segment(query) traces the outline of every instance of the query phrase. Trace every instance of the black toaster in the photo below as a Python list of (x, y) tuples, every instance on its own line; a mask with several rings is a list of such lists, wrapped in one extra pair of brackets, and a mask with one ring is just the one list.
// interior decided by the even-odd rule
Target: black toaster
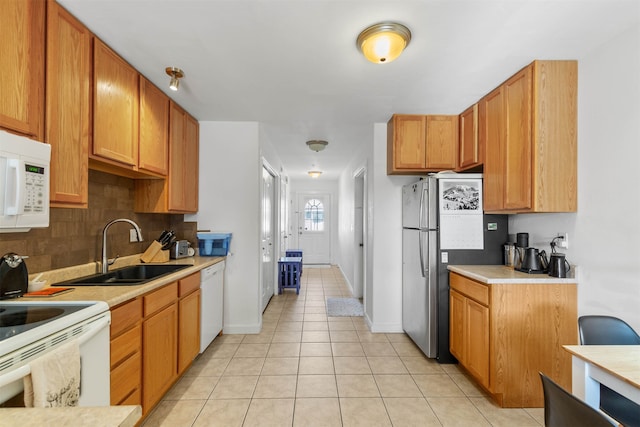
[(6, 253), (0, 260), (0, 300), (20, 297), (27, 292), (28, 284), (28, 273), (26, 264), (23, 257), (14, 253)]

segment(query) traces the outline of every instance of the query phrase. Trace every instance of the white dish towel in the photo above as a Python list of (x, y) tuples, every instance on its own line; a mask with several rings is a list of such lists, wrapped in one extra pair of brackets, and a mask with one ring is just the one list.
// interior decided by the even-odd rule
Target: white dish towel
[(80, 352), (78, 340), (73, 340), (65, 344), (30, 363), (31, 374), (24, 377), (24, 402), (26, 407), (38, 407), (42, 408), (51, 407), (77, 406), (80, 393)]

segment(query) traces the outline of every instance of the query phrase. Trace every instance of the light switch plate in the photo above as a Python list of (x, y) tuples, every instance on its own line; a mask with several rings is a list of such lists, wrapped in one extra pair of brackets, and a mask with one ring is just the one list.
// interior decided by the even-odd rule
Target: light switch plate
[[(130, 229), (130, 242), (138, 242), (137, 236), (136, 234), (136, 230), (134, 229)], [(141, 240), (142, 242), (142, 239)]]
[(441, 252), (441, 262), (446, 264), (447, 262), (448, 264), (448, 252)]

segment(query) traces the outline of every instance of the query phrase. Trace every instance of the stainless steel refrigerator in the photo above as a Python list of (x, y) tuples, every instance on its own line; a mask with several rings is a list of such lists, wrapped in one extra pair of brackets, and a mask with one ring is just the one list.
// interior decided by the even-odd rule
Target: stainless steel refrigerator
[(467, 174), (439, 173), (403, 187), (402, 223), (403, 227), (402, 244), (402, 317), (403, 329), (428, 357), (435, 358), (441, 363), (455, 363), (456, 359), (449, 353), (449, 273), (447, 269), (448, 264), (466, 265), (499, 264), (503, 263), (502, 246), (508, 239), (508, 221), (506, 215), (484, 215), (482, 208), (482, 174)]

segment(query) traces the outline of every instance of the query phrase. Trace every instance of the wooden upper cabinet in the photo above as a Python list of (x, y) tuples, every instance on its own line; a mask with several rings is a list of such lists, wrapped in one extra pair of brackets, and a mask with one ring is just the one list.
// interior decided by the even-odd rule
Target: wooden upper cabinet
[(185, 194), (184, 199), (184, 210), (188, 212), (197, 212), (198, 208), (198, 195), (199, 173), (199, 124), (193, 117), (187, 114), (185, 120), (185, 154), (184, 161), (185, 185), (184, 190)]
[(483, 203), (485, 211), (498, 211), (504, 209), (504, 182), (505, 178), (504, 147), (504, 107), (502, 87), (498, 87), (479, 101), (478, 106), (480, 144), (484, 145), (485, 151), (483, 178)]
[(457, 161), (458, 125), (458, 116), (426, 115), (393, 115), (387, 125), (387, 175), (402, 174), (417, 174), (456, 168)]
[(577, 208), (577, 61), (534, 61), (479, 102), (480, 144), (485, 144), (484, 181), (484, 210), (492, 212), (575, 212)]
[(139, 169), (144, 170), (162, 175), (166, 175), (168, 171), (168, 141), (169, 99), (163, 92), (142, 76), (140, 76), (140, 95), (139, 150)]
[(45, 0), (2, 0), (0, 18), (0, 26), (2, 33), (0, 40), (0, 56), (2, 64), (2, 77), (0, 81), (0, 127), (43, 141), (44, 137), (44, 106), (45, 6)]
[(98, 39), (94, 37), (94, 65), (93, 140), (92, 155), (102, 159), (114, 161), (130, 167), (136, 167), (138, 163), (138, 117), (139, 100), (138, 87), (139, 81), (138, 72), (108, 47)]
[(176, 104), (172, 102), (170, 105), (170, 125), (169, 129), (170, 149), (170, 164), (168, 184), (168, 210), (179, 210), (183, 207), (185, 184), (186, 184), (184, 166), (186, 157), (185, 144), (185, 132), (186, 112)]
[(474, 104), (462, 113), (459, 118), (459, 130), (460, 134), (459, 141), (459, 158), (457, 170), (461, 171), (481, 165), (484, 159), (483, 147), (481, 147), (480, 142), (478, 126), (478, 104)]
[(387, 174), (396, 174), (426, 169), (425, 137), (426, 129), (426, 116), (422, 115), (393, 115), (389, 121), (387, 127)]
[(170, 165), (168, 181), (168, 211), (196, 212), (198, 207), (198, 125), (197, 121), (176, 104), (171, 101), (170, 110)]
[(428, 115), (426, 118), (426, 168), (429, 170), (452, 170), (456, 168), (457, 164), (458, 134), (458, 116), (448, 115)]
[(51, 145), (50, 201), (52, 206), (86, 208), (88, 204), (88, 159), (90, 124), (91, 120), (90, 101), (91, 55), (91, 33), (87, 28), (54, 1), (50, 0), (47, 5), (46, 120), (46, 130), (45, 141)]
[(532, 205), (532, 172), (532, 131), (531, 127), (532, 99), (532, 67), (526, 67), (503, 84), (505, 124), (506, 128), (505, 150), (504, 209), (531, 209)]
[(139, 212), (166, 213), (195, 213), (198, 209), (198, 177), (199, 149), (199, 123), (174, 102), (170, 101), (169, 108), (169, 171), (165, 180), (135, 180), (135, 196), (134, 211)]

